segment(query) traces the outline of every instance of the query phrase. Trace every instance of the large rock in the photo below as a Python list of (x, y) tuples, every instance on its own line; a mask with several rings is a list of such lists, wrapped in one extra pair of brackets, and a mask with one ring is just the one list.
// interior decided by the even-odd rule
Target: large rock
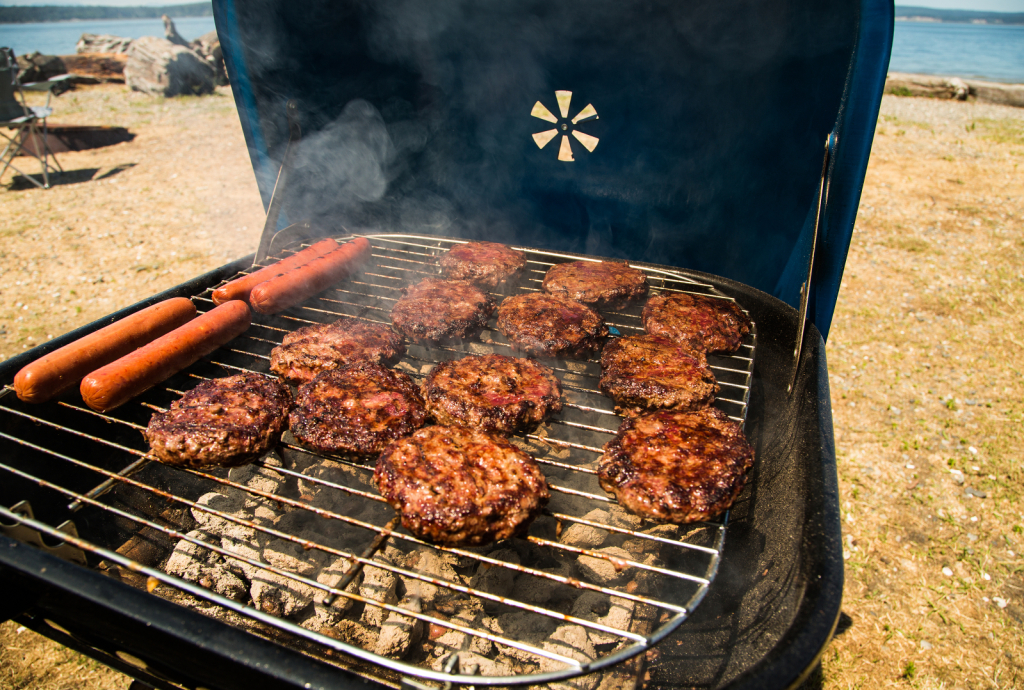
[(214, 69), (205, 60), (190, 49), (157, 37), (144, 37), (134, 40), (128, 52), (128, 61), (124, 71), (127, 85), (132, 89), (153, 95), (162, 95), (168, 97), (180, 95), (197, 95), (211, 93), (214, 88)]
[(88, 33), (83, 33), (80, 38), (76, 46), (76, 53), (127, 53), (133, 39), (106, 34), (100, 35)]

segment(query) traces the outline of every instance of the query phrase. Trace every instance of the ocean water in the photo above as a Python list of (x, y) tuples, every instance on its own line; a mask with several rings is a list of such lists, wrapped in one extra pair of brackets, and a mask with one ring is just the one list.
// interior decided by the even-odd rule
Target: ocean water
[[(77, 42), (83, 33), (108, 34), (130, 38), (138, 38), (144, 36), (164, 36), (163, 22), (158, 19), (101, 20), (13, 24), (0, 24), (0, 46), (11, 47), (18, 56), (36, 51), (44, 54), (59, 55), (74, 54)], [(178, 33), (187, 40), (193, 40), (215, 28), (213, 16), (180, 18), (174, 20)]]
[[(896, 21), (890, 70), (978, 78), (1024, 84), (1024, 25), (987, 25)], [(73, 54), (81, 33), (111, 34), (124, 37), (135, 38), (148, 35), (163, 36), (162, 22), (158, 19), (107, 20), (20, 24), (0, 24), (0, 46), (11, 46), (18, 55), (38, 51), (45, 54)], [(176, 18), (175, 25), (184, 38), (192, 40), (216, 28), (212, 17)]]
[(963, 24), (908, 21), (896, 21), (893, 46), (889, 70), (894, 71), (977, 78), (1014, 83), (1024, 83), (1024, 25)]

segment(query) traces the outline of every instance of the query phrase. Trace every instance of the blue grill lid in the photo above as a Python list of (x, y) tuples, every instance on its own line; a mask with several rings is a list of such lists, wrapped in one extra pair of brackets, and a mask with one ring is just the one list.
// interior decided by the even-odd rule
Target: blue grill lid
[(827, 336), (852, 230), (891, 47), (893, 7), (886, 1), (734, 0), (705, 1), (505, 0), (450, 1), (214, 0), (215, 17), (243, 127), (265, 204), (269, 201), (288, 137), (285, 102), (297, 100), (303, 136), (295, 151), (280, 224), (313, 218), (330, 232), (341, 227), (479, 238), (692, 268), (740, 280), (797, 306), (807, 266), (825, 138), (835, 130), (837, 140), (810, 298), (810, 318)]

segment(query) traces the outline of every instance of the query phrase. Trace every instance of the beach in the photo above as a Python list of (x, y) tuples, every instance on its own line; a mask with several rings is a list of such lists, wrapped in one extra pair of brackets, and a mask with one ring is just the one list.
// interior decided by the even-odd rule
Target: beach
[[(1024, 109), (982, 103), (886, 95), (883, 102), (827, 352), (841, 496), (846, 572), (843, 617), (810, 687), (998, 688), (1024, 685), (1024, 642), (1018, 630), (1024, 621), (1024, 508), (1021, 504), (1024, 403), (1024, 170)], [(11, 183), (10, 173), (0, 183), (0, 201), (6, 216), (0, 253), (0, 355), (3, 359), (255, 250), (265, 216), (229, 88), (202, 98), (159, 99), (127, 91), (122, 84), (80, 88), (55, 99), (52, 124), (119, 125), (137, 134), (130, 143), (59, 155), (67, 174), (49, 191)], [(0, 625), (0, 688), (127, 688), (127, 678), (9, 622)]]

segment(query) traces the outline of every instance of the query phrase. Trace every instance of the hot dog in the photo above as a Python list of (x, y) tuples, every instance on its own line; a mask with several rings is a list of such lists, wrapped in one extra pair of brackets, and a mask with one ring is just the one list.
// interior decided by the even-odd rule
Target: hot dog
[(214, 290), (212, 294), (213, 301), (217, 305), (233, 300), (247, 301), (251, 291), (256, 285), (281, 275), (339, 247), (338, 243), (332, 239), (325, 239), (269, 266), (232, 281)]
[(364, 238), (358, 238), (285, 274), (260, 284), (253, 288), (250, 294), (250, 303), (255, 311), (266, 314), (273, 314), (284, 310), (318, 293), (356, 271), (363, 262), (369, 257), (371, 249), (369, 241)]
[(43, 403), (75, 385), (87, 374), (127, 354), (153, 340), (192, 320), (196, 315), (196, 308), (189, 299), (181, 297), (166, 300), (141, 310), (52, 352), (22, 368), (14, 377), (14, 388), (19, 399), (32, 403)]
[(83, 399), (89, 407), (100, 412), (110, 411), (195, 362), (242, 333), (248, 328), (251, 318), (250, 308), (243, 302), (234, 300), (217, 307), (131, 353), (91, 373), (83, 379), (80, 389)]

